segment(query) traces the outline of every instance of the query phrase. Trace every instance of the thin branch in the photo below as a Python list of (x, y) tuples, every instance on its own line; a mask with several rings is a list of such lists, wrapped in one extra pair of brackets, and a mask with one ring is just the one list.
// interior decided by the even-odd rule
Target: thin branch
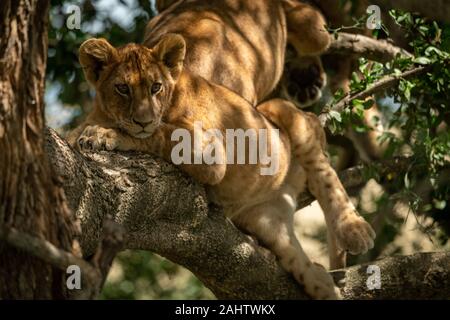
[(339, 32), (336, 40), (334, 37), (327, 52), (328, 53), (344, 55), (353, 55), (362, 56), (370, 60), (381, 62), (386, 62), (391, 61), (398, 56), (409, 57), (413, 57), (413, 55), (404, 49), (400, 48), (385, 40), (379, 40), (365, 36), (364, 35)]
[(70, 253), (60, 249), (44, 239), (41, 239), (18, 230), (12, 227), (4, 227), (0, 229), (0, 238), (13, 247), (24, 251), (31, 255), (36, 257), (44, 261), (61, 270), (66, 271), (69, 266), (74, 265), (79, 266), (87, 277), (88, 281), (91, 282), (98, 278), (99, 274), (95, 268), (86, 261)]
[(107, 215), (103, 224), (103, 239), (96, 251), (90, 262), (94, 265), (101, 275), (101, 280), (98, 287), (99, 291), (102, 288), (112, 264), (113, 261), (118, 252), (122, 249), (124, 238), (124, 228), (119, 224), (114, 221), (111, 215)]
[(341, 112), (346, 108), (351, 105), (351, 102), (356, 99), (363, 100), (377, 93), (388, 89), (396, 86), (401, 80), (405, 80), (419, 76), (427, 72), (431, 69), (431, 65), (428, 65), (415, 68), (404, 72), (399, 75), (392, 75), (386, 76), (371, 85), (365, 90), (354, 93), (350, 93), (345, 96), (339, 101), (330, 108), (324, 110), (319, 116), (319, 118), (323, 126), (325, 126), (329, 120), (328, 114), (331, 110)]
[(0, 228), (0, 239), (4, 241), (14, 248), (22, 250), (33, 256), (38, 258), (65, 272), (69, 267), (74, 265), (80, 267), (83, 280), (82, 290), (74, 290), (71, 296), (74, 299), (91, 299), (97, 297), (103, 285), (110, 267), (114, 258), (121, 248), (123, 241), (123, 227), (106, 217), (103, 232), (104, 236), (92, 259), (93, 264), (68, 252), (58, 248), (48, 241), (18, 230), (12, 227), (4, 227)]

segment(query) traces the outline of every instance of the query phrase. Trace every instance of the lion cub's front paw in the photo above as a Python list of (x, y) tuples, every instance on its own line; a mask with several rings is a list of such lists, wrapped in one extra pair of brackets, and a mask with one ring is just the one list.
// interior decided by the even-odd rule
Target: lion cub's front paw
[(82, 133), (78, 139), (78, 144), (81, 150), (106, 150), (111, 151), (120, 149), (120, 145), (122, 144), (121, 134), (113, 129), (107, 129), (97, 125), (92, 126), (87, 126)]
[(354, 212), (342, 215), (336, 223), (336, 235), (340, 245), (341, 249), (345, 250), (354, 255), (363, 254), (374, 247), (375, 232), (371, 226), (361, 217)]
[(312, 298), (322, 300), (336, 300), (342, 298), (339, 289), (335, 285), (332, 276), (328, 273), (324, 267), (319, 264), (313, 263), (309, 269), (305, 272), (304, 277), (305, 281), (304, 282), (305, 290)]

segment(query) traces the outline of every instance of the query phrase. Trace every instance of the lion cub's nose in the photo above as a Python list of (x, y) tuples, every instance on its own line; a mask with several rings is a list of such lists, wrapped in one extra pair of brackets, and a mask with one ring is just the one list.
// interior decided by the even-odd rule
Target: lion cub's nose
[(133, 122), (138, 125), (139, 125), (143, 128), (144, 128), (152, 122), (151, 120), (146, 122), (139, 120), (141, 121), (139, 121), (134, 118), (133, 117)]

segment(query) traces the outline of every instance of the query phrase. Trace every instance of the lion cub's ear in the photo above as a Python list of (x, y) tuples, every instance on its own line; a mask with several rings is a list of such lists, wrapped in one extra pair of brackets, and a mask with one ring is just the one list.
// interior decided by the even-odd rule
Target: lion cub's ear
[(94, 38), (85, 41), (81, 45), (79, 51), (79, 59), (80, 63), (83, 68), (86, 79), (92, 84), (95, 85), (100, 78), (100, 74), (104, 67), (109, 64), (115, 62), (117, 59), (117, 50), (106, 40), (101, 38), (99, 39)]
[(156, 46), (152, 49), (154, 57), (159, 61), (163, 63), (169, 69), (171, 74), (174, 79), (177, 79), (181, 72), (183, 67), (183, 62), (185, 57), (186, 51), (186, 44), (184, 39), (181, 35), (175, 34), (165, 34), (161, 39)]

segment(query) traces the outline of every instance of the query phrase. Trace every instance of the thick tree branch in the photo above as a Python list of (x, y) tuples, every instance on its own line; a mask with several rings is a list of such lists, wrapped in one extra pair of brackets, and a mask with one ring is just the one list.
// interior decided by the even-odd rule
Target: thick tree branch
[(377, 40), (363, 35), (340, 32), (339, 31), (337, 39), (333, 39), (327, 53), (336, 54), (361, 56), (373, 61), (384, 62), (391, 61), (399, 55), (406, 57), (412, 57), (412, 54), (401, 48), (400, 48), (385, 40)]
[[(332, 272), (336, 282), (339, 283), (340, 279), (345, 279), (345, 284), (340, 286), (344, 299), (442, 299), (450, 299), (450, 278), (449, 274), (450, 258), (450, 253), (442, 252), (435, 253), (419, 253), (409, 256), (397, 256), (389, 257), (366, 264), (350, 267), (344, 270), (340, 270)], [(368, 290), (367, 281), (370, 276), (374, 275), (373, 271), (368, 273), (368, 265), (374, 265), (379, 267), (381, 284), (380, 289)]]
[[(171, 165), (147, 155), (127, 153), (121, 154), (103, 152), (86, 154), (85, 158), (71, 149), (52, 130), (46, 133), (47, 143), (47, 150), (55, 170), (61, 176), (69, 205), (82, 221), (82, 246), (86, 255), (90, 255), (98, 244), (102, 230), (102, 221), (106, 213), (112, 214), (115, 221), (125, 229), (123, 248), (148, 250), (159, 254), (189, 269), (220, 298), (249, 299), (303, 299), (307, 297), (291, 276), (283, 270), (271, 253), (257, 244), (249, 237), (240, 232), (216, 207), (208, 207), (204, 189)], [(355, 269), (350, 269), (345, 276), (349, 279), (360, 276), (360, 284), (365, 281), (365, 274)], [(425, 273), (429, 272), (419, 265), (415, 267), (414, 274)], [(396, 297), (396, 292), (387, 290), (383, 293), (385, 298)], [(443, 294), (440, 285), (431, 289), (436, 295)], [(414, 287), (419, 291), (422, 284), (417, 282)], [(359, 292), (360, 297), (365, 297), (363, 292)]]
[(91, 255), (98, 244), (102, 228), (102, 221), (106, 213), (112, 214), (116, 222), (125, 228), (123, 248), (150, 250), (186, 267), (196, 274), (219, 298), (254, 299), (287, 298), (301, 299), (307, 297), (299, 287), (279, 265), (272, 254), (259, 246), (250, 238), (238, 231), (234, 225), (224, 217), (218, 208), (209, 208), (203, 188), (170, 164), (146, 155), (132, 154), (120, 154), (104, 152), (87, 154), (85, 158), (71, 149), (54, 132), (47, 132), (47, 150), (56, 172), (61, 176), (69, 205), (81, 221), (82, 227), (82, 235), (81, 242), (85, 255)]

